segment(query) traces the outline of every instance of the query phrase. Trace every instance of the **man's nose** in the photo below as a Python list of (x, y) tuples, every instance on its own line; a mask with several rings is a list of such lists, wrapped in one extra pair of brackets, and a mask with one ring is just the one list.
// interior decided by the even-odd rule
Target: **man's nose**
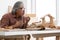
[(22, 8), (23, 12), (25, 9), (26, 8)]
[(22, 11), (25, 12), (25, 10)]

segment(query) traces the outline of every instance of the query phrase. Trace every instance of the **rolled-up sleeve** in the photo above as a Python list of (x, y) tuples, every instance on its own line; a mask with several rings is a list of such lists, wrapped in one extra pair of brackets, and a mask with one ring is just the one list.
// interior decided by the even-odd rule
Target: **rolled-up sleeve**
[(9, 19), (7, 15), (4, 15), (1, 20), (1, 22), (0, 27), (4, 27), (9, 25)]

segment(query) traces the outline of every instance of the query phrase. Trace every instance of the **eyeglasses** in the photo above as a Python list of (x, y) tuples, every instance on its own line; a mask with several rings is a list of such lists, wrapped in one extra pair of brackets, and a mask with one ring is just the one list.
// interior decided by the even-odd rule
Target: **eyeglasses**
[(19, 8), (17, 9), (24, 10), (25, 10), (25, 8)]

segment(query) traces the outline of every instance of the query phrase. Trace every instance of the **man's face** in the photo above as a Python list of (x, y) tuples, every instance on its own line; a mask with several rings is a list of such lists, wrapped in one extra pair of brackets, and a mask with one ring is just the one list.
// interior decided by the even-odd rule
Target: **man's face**
[(16, 12), (18, 16), (23, 16), (25, 12), (25, 9), (23, 4), (21, 4), (19, 8), (18, 8)]

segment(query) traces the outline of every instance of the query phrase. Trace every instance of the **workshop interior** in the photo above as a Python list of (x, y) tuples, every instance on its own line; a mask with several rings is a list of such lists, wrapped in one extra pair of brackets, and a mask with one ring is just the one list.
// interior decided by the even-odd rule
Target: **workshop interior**
[(0, 40), (60, 40), (60, 0), (0, 0)]

